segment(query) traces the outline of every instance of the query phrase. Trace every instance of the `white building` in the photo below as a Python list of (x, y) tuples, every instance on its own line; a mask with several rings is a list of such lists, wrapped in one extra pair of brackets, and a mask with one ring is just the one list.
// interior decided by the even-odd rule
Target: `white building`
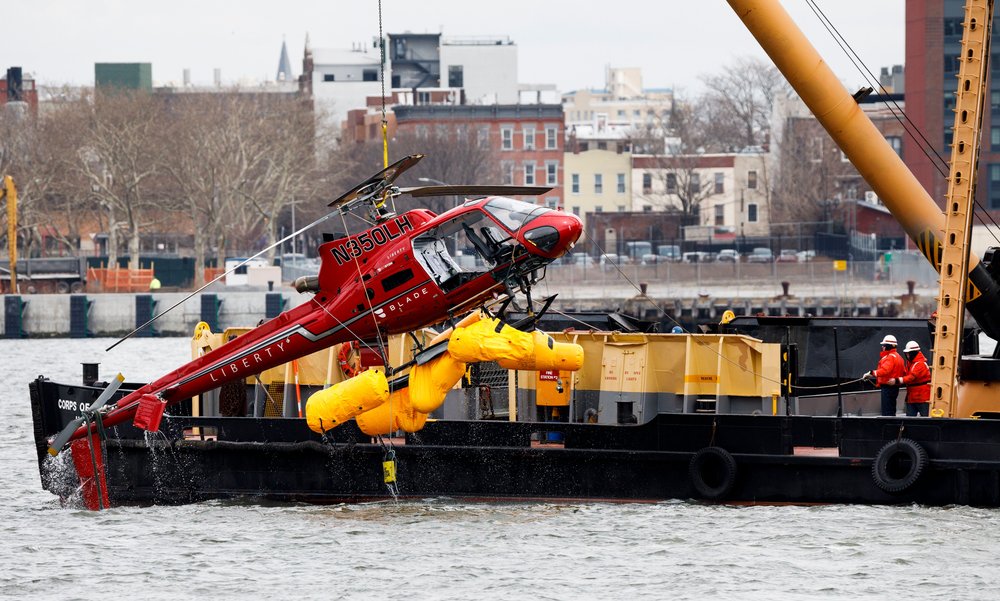
[(451, 37), (440, 40), (440, 57), (441, 87), (450, 88), (465, 88), (465, 103), (470, 104), (518, 104), (518, 95), (517, 46), (508, 38)]
[[(632, 155), (632, 211), (681, 210), (682, 204), (677, 192), (681, 183), (690, 177), (689, 186), (694, 186), (700, 191), (693, 195), (697, 200), (700, 225), (711, 226), (735, 236), (743, 235), (752, 236), (769, 235), (768, 172), (767, 155), (762, 153), (740, 153), (736, 154), (707, 154), (688, 157), (670, 157), (646, 155)], [(686, 164), (684, 170), (674, 166), (680, 163)], [(691, 171), (691, 176), (679, 171)]]
[(666, 88), (643, 88), (641, 72), (639, 68), (617, 68), (607, 67), (605, 75), (605, 88), (578, 90), (562, 94), (567, 130), (575, 126), (589, 126), (598, 131), (608, 128), (640, 129), (649, 126), (657, 126), (668, 120), (673, 104), (673, 91)]
[[(385, 94), (396, 92), (410, 99), (411, 104), (429, 104), (446, 97), (450, 104), (518, 104), (520, 96), (520, 88), (517, 82), (517, 46), (508, 38), (444, 37), (440, 34), (425, 34), (404, 33), (387, 35), (385, 39)], [(313, 49), (306, 43), (304, 67), (318, 113), (325, 114), (328, 124), (339, 130), (349, 111), (366, 108), (369, 97), (379, 97), (382, 92), (380, 64), (381, 56), (377, 38), (370, 44), (359, 43), (350, 49)], [(548, 90), (546, 99), (551, 100), (552, 92)], [(453, 89), (454, 94), (440, 94)]]
[(365, 107), (368, 96), (380, 96), (382, 87), (380, 80), (380, 54), (378, 48), (373, 49), (361, 43), (349, 50), (310, 48), (307, 39), (305, 65), (312, 70), (304, 75), (309, 78), (315, 110), (318, 119), (322, 119), (329, 128), (338, 131), (349, 110)]

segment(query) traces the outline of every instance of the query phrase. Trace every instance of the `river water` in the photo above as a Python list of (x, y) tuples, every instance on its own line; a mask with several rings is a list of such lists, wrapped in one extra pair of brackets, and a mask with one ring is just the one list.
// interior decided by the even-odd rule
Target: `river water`
[(439, 499), (410, 502), (322, 506), (215, 501), (180, 507), (120, 508), (98, 513), (60, 505), (57, 498), (41, 489), (31, 436), (27, 382), (41, 372), (55, 379), (79, 381), (81, 360), (100, 360), (103, 380), (121, 370), (129, 381), (148, 380), (183, 362), (188, 353), (187, 339), (132, 339), (106, 354), (109, 339), (0, 340), (0, 375), (8, 387), (0, 405), (0, 599), (283, 599), (671, 599), (929, 599), (1000, 600), (1000, 511), (963, 507), (803, 506), (730, 507), (677, 501), (652, 504), (468, 503)]

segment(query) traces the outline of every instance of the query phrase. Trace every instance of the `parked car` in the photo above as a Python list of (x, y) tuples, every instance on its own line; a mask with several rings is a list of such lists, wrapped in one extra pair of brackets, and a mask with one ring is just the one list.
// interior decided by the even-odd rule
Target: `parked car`
[(561, 263), (580, 266), (591, 266), (597, 263), (595, 259), (583, 253), (572, 253), (564, 256)]
[(734, 263), (740, 261), (740, 255), (736, 250), (732, 249), (721, 249), (716, 258), (716, 262), (723, 262)]
[(657, 254), (666, 257), (669, 262), (680, 262), (682, 258), (680, 247), (676, 245), (659, 245), (657, 248)]
[(604, 270), (614, 270), (617, 265), (621, 265), (624, 259), (617, 254), (611, 253), (605, 253), (599, 258), (599, 263)]
[(757, 247), (747, 256), (747, 262), (752, 263), (770, 263), (774, 261), (774, 257), (770, 248), (764, 247)]
[(641, 265), (651, 265), (671, 262), (675, 262), (673, 259), (667, 256), (656, 254), (644, 254), (641, 259)]
[(810, 262), (815, 258), (816, 254), (814, 250), (806, 250), (800, 251), (796, 254), (798, 262)]
[(776, 260), (778, 262), (798, 262), (798, 257), (797, 255), (798, 251), (791, 249), (787, 249), (785, 250), (781, 250), (779, 255)]
[(699, 251), (683, 252), (683, 263), (703, 263), (712, 261), (713, 257), (711, 253)]

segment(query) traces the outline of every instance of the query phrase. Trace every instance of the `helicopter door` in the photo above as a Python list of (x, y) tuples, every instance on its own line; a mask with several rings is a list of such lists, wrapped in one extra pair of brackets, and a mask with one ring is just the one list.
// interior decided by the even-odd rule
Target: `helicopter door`
[(413, 242), (415, 256), (435, 282), (444, 290), (444, 284), (462, 271), (448, 251), (444, 241), (438, 237), (424, 237), (416, 238)]

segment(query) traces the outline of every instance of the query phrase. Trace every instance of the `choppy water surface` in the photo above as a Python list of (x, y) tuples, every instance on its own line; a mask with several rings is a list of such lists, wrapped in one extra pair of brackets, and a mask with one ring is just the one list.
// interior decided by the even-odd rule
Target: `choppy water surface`
[(109, 340), (60, 340), (0, 341), (0, 374), (7, 386), (0, 410), (0, 597), (16, 599), (249, 599), (660, 599), (999, 599), (1000, 511), (968, 508), (830, 506), (812, 507), (730, 507), (681, 502), (650, 504), (467, 504), (439, 498), (416, 502), (328, 506), (272, 505), (253, 502), (212, 502), (179, 507), (123, 508), (98, 513), (61, 507), (57, 498), (41, 490), (32, 443), (27, 382), (40, 372), (62, 380), (79, 380), (79, 360), (101, 360), (103, 378), (121, 369), (129, 381), (147, 380), (181, 363), (188, 354), (186, 339), (139, 339), (126, 342), (109, 354), (102, 353)]

